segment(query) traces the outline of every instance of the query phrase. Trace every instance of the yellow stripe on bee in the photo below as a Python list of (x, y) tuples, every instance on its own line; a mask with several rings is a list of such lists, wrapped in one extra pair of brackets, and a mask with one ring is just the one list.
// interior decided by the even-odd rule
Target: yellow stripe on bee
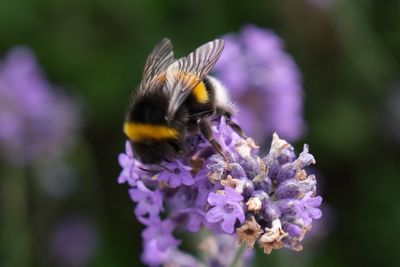
[[(173, 73), (177, 80), (181, 79), (185, 80), (189, 84), (196, 87), (194, 87), (192, 92), (197, 102), (204, 104), (208, 102), (209, 100), (209, 96), (206, 88), (204, 82), (197, 83), (199, 82), (199, 77), (193, 74), (181, 71), (177, 71)], [(163, 83), (166, 79), (166, 73), (164, 73), (160, 75), (156, 78)]]
[(161, 125), (155, 125), (142, 123), (130, 122), (126, 122), (124, 125), (124, 133), (128, 136), (130, 140), (138, 142), (149, 139), (155, 140), (172, 139), (178, 139), (178, 131), (173, 128), (167, 126)]
[(198, 102), (204, 104), (208, 102), (209, 100), (209, 98), (207, 90), (204, 83), (202, 82), (200, 82), (193, 90), (193, 94)]

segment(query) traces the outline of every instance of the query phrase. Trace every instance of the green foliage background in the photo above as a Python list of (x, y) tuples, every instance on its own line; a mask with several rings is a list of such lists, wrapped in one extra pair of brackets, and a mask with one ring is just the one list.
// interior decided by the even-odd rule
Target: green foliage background
[(237, 31), (247, 22), (274, 30), (286, 43), (287, 49), (295, 59), (304, 76), (305, 100), (305, 116), (308, 127), (305, 137), (296, 144), (299, 149), (304, 141), (309, 144), (316, 159), (323, 189), (322, 195), (332, 211), (328, 222), (332, 229), (328, 235), (306, 245), (304, 253), (276, 252), (269, 256), (257, 255), (256, 266), (400, 266), (400, 255), (397, 251), (400, 225), (400, 199), (397, 194), (400, 187), (400, 132), (390, 131), (399, 125), (399, 118), (389, 114), (387, 103), (395, 91), (399, 91), (400, 33), (400, 0), (333, 0), (332, 8), (318, 9), (305, 0), (201, 1), (156, 0), (96, 0), (78, 1), (56, 0), (2, 0), (0, 4), (0, 54), (4, 55), (13, 46), (23, 44), (33, 48), (49, 78), (55, 84), (62, 85), (66, 92), (80, 98), (84, 116), (83, 142), (71, 159), (83, 168), (78, 192), (66, 201), (43, 201), (39, 208), (53, 214), (47, 220), (37, 223), (42, 230), (40, 237), (34, 242), (37, 249), (34, 256), (37, 266), (56, 266), (47, 252), (49, 234), (46, 230), (60, 217), (77, 212), (88, 215), (99, 228), (101, 244), (90, 266), (140, 266), (140, 225), (133, 217), (133, 205), (128, 196), (126, 186), (117, 185), (116, 179), (120, 170), (116, 157), (123, 150), (124, 142), (121, 126), (129, 95), (139, 80), (146, 56), (157, 41), (166, 35), (173, 40), (177, 55), (182, 55), (205, 42), (228, 32)]

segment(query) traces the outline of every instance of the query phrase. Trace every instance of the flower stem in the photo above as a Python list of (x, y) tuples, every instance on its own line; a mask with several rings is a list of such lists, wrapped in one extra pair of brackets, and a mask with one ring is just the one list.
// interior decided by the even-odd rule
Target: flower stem
[(26, 267), (31, 265), (32, 256), (31, 252), (32, 246), (30, 222), (29, 217), (28, 188), (28, 183), (26, 173), (24, 167), (16, 168), (5, 166), (7, 167), (1, 169), (0, 188), (0, 202), (1, 218), (2, 218), (0, 226), (1, 232), (0, 246), (1, 250), (1, 258), (0, 265), (5, 266)]
[(232, 261), (232, 262), (229, 267), (237, 267), (238, 265), (241, 261), (246, 248), (245, 244), (242, 244), (238, 249), (233, 260)]

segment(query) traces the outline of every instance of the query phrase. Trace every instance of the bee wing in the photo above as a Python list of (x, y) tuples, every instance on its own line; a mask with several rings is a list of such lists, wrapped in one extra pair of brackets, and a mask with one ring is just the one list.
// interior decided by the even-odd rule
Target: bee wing
[(171, 41), (167, 38), (163, 38), (154, 48), (150, 54), (147, 59), (144, 67), (143, 76), (138, 88), (133, 94), (132, 101), (130, 102), (134, 103), (135, 99), (140, 95), (144, 95), (153, 89), (158, 88), (158, 83), (160, 82), (159, 77), (173, 62), (173, 49)]
[(172, 49), (173, 49), (171, 41), (167, 38), (163, 38), (159, 43), (157, 43), (153, 50), (148, 57), (145, 64), (143, 74), (143, 80), (147, 80), (162, 72), (172, 63), (174, 55)]
[(166, 71), (166, 89), (170, 96), (170, 100), (167, 113), (167, 117), (171, 119), (173, 118), (175, 113), (193, 90), (204, 78), (216, 63), (220, 56), (224, 47), (224, 41), (220, 39), (216, 39), (201, 46), (191, 53), (186, 57), (181, 58), (170, 65)]

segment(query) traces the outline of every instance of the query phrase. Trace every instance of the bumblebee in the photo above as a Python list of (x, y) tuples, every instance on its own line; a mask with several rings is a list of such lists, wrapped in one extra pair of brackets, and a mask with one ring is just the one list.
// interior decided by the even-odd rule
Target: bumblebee
[(169, 161), (173, 159), (180, 153), (185, 150), (185, 141), (187, 136), (195, 131), (200, 131), (205, 138), (209, 141), (216, 151), (228, 161), (219, 143), (214, 139), (211, 128), (211, 117), (216, 116), (224, 116), (227, 122), (239, 135), (244, 136), (243, 132), (237, 124), (232, 121), (231, 117), (235, 110), (234, 106), (230, 100), (227, 90), (217, 79), (208, 75), (222, 53), (224, 46), (223, 40), (216, 39), (201, 46), (185, 57), (174, 59), (172, 45), (169, 39), (163, 38), (154, 48), (148, 57), (145, 64), (142, 79), (130, 102), (123, 127), (123, 131), (129, 139), (133, 149), (143, 163), (152, 164), (158, 164), (164, 160)]

